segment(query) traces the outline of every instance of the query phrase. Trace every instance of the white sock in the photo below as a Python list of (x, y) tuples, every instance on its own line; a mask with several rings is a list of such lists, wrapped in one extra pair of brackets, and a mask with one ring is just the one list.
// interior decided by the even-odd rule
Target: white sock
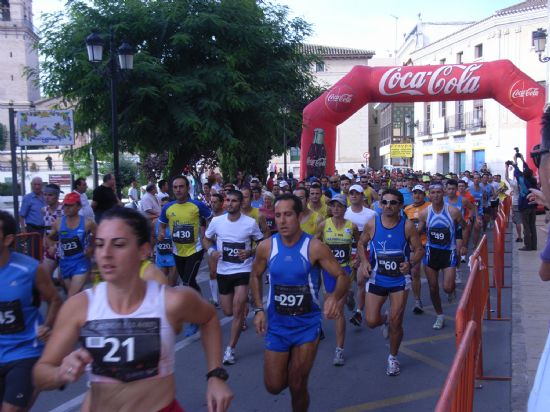
[(388, 360), (396, 360), (397, 358), (397, 357), (390, 354), (389, 353)]
[(215, 303), (219, 303), (218, 291), (218, 287), (217, 280), (213, 279), (215, 280), (210, 279), (209, 282), (212, 298)]

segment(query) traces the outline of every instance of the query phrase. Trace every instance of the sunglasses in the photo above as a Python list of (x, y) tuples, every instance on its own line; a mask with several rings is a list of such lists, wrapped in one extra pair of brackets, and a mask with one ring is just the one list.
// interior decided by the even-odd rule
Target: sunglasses
[(383, 205), (387, 205), (389, 204), (393, 206), (400, 204), (402, 202), (400, 202), (396, 200), (384, 200), (386, 199), (382, 200), (379, 202)]
[(539, 143), (535, 145), (530, 153), (531, 158), (536, 167), (539, 168), (541, 160), (541, 156), (546, 153), (550, 151), (549, 149), (541, 148)]

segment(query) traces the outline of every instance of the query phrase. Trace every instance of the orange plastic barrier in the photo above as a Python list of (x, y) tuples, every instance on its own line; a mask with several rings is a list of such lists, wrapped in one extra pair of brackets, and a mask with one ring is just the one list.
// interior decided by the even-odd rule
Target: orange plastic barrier
[(512, 287), (504, 285), (504, 261), (505, 247), (506, 229), (508, 225), (510, 206), (509, 198), (506, 198), (500, 206), (498, 212), (493, 234), (493, 244), (494, 248), (493, 253), (493, 278), (492, 287), (496, 288), (497, 301), (496, 306), (497, 318), (494, 320), (511, 320), (508, 318), (502, 318), (502, 289)]
[(487, 237), (484, 235), (478, 247), (474, 253), (471, 260), (472, 264), (469, 277), (458, 305), (455, 317), (455, 325), (456, 345), (459, 346), (463, 338), (468, 322), (474, 320), (478, 326), (474, 335), (473, 342), (476, 349), (476, 377), (483, 377), (483, 371), (482, 325), (484, 315), (489, 297), (489, 282), (487, 260), (488, 256), (487, 249)]
[(477, 328), (476, 322), (470, 320), (467, 324), (452, 365), (446, 379), (440, 396), (435, 408), (435, 412), (471, 412), (473, 409), (473, 404), (475, 381), (475, 361), (477, 349), (475, 345), (474, 338), (476, 334)]
[(32, 257), (37, 260), (41, 261), (43, 256), (43, 250), (42, 235), (39, 233), (32, 232), (34, 233), (21, 233), (16, 235), (15, 240), (15, 251), (25, 254)]

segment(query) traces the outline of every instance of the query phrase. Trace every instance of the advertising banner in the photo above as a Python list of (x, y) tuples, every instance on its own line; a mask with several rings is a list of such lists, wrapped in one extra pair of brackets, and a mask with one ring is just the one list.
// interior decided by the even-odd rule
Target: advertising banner
[(73, 112), (70, 110), (41, 110), (39, 111), (25, 111), (17, 112), (18, 146), (49, 146), (74, 145), (74, 133)]
[(413, 156), (413, 144), (391, 144), (390, 149), (390, 157), (393, 158), (412, 158)]

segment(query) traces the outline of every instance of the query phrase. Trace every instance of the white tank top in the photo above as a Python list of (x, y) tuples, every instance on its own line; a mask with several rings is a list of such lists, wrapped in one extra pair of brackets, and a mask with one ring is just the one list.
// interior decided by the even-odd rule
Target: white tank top
[(174, 370), (175, 350), (175, 332), (166, 317), (165, 294), (165, 286), (153, 281), (147, 281), (146, 292), (143, 301), (137, 310), (130, 314), (119, 314), (113, 311), (108, 302), (107, 295), (108, 282), (102, 282), (95, 287), (87, 290), (88, 304), (87, 321), (81, 330), (81, 343), (92, 355), (94, 359), (90, 376), (92, 382), (112, 383), (121, 381), (126, 382), (150, 378), (160, 378), (173, 374)]

